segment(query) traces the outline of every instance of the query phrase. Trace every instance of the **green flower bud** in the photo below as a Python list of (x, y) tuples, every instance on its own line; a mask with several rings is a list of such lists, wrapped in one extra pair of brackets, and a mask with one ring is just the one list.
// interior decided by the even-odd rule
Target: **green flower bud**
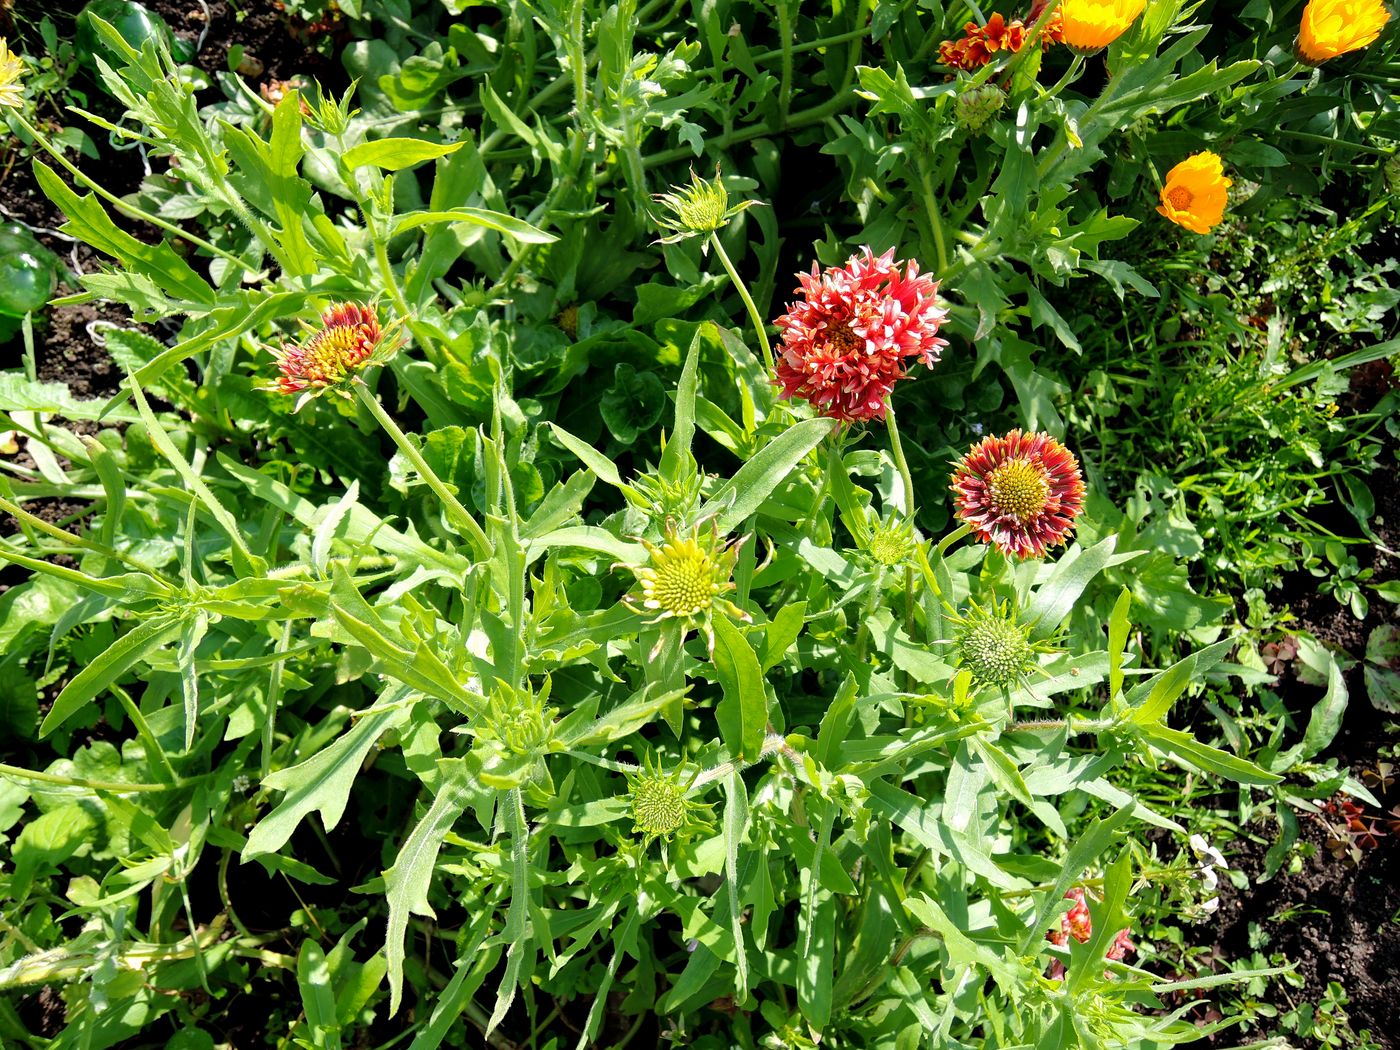
[(1017, 682), (1037, 666), (1037, 646), (1029, 640), (1030, 627), (1021, 624), (1005, 603), (985, 609), (971, 602), (968, 612), (961, 617), (955, 639), (955, 651), (960, 664), (972, 673), (974, 683), (996, 687), (1007, 687)]
[(1006, 99), (1006, 93), (994, 84), (985, 84), (964, 90), (956, 99), (955, 110), (957, 125), (971, 134), (978, 134), (1001, 111)]

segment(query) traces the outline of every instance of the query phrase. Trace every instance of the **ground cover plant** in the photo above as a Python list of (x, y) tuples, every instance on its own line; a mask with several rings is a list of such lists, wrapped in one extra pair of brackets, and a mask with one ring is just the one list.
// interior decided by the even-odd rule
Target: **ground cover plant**
[(0, 1043), (26, 1047), (998, 1047), (1393, 1046), (1398, 892), (1395, 414), (1396, 37), (1381, 1), (1064, 0), (1023, 8), (962, 2), (476, 3), (416, 0), (143, 7), (100, 0), (68, 14), (15, 0), (0, 53), (0, 111), (7, 121), (0, 327), (14, 366), (0, 372)]

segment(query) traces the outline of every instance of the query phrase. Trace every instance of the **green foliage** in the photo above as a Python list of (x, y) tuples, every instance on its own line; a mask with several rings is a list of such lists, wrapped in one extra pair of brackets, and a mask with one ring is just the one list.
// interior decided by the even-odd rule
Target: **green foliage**
[[(209, 1047), (229, 1041), (244, 1001), (268, 1045), (343, 1048), (412, 1035), (411, 1050), (503, 1040), (519, 1046), (624, 1045), (636, 1037), (695, 1047), (1156, 1047), (1196, 1041), (1236, 1022), (1192, 1023), (1180, 998), (1277, 976), (1280, 959), (1181, 980), (1142, 935), (1201, 905), (1188, 840), (1246, 816), (1269, 807), (1283, 827), (1266, 874), (1288, 861), (1302, 810), (1339, 790), (1368, 795), (1327, 753), (1349, 704), (1345, 656), (1304, 639), (1297, 653), (1324, 693), (1310, 711), (1287, 710), (1254, 654), (1280, 574), (1303, 567), (1359, 617), (1394, 593), (1313, 511), (1332, 498), (1374, 539), (1370, 472), (1393, 456), (1395, 395), (1342, 408), (1348, 371), (1395, 356), (1393, 262), (1374, 255), (1388, 202), (1339, 218), (1321, 202), (1316, 153), (1352, 188), (1377, 174), (1354, 163), (1400, 139), (1384, 81), (1394, 42), (1350, 61), (1380, 72), (1343, 86), (1326, 71), (1295, 74), (1270, 5), (1249, 4), (1232, 32), (1209, 4), (1160, 0), (1093, 65), (1035, 45), (975, 75), (948, 77), (935, 49), (966, 22), (965, 4), (760, 5), (343, 3), (346, 85), (292, 87), (270, 104), (232, 72), (215, 76), (224, 98), (203, 106), (158, 32), (134, 39), (94, 16), (99, 78), (122, 112), (95, 125), (143, 146), (161, 168), (123, 198), (52, 150), (33, 170), (72, 235), (105, 257), (66, 301), (116, 303), (169, 339), (115, 326), (101, 340), (126, 377), (119, 395), (96, 403), (22, 369), (0, 375), (0, 422), (29, 452), (1, 475), (0, 711), (1, 989), (65, 986), (58, 1047)], [(894, 246), (939, 278), (950, 310), (943, 361), (899, 390), (904, 444), (777, 398), (768, 326), (794, 270), (843, 261), (857, 245)], [(947, 463), (976, 437), (1016, 426), (1062, 435), (1081, 455), (1091, 496), (1070, 543), (1047, 560), (1013, 559), (954, 524)], [(1183, 246), (1153, 210), (1155, 169), (1217, 146), (1245, 188), (1216, 236)], [(386, 331), (308, 398), (278, 388), (278, 359), (340, 302), (365, 305)], [(1324, 1046), (1349, 1036), (1344, 991), (1279, 1024)], [(1373, 703), (1394, 707), (1394, 633), (1375, 632), (1361, 659)], [(1066, 893), (1085, 889), (1091, 930), (1067, 939)], [(15, 1011), (0, 1007), (3, 1039), (45, 1046)], [(56, 494), (88, 508), (56, 524), (38, 511)], [(655, 583), (666, 556), (683, 571), (666, 595)], [(1143, 825), (1177, 847), (1160, 863)]]

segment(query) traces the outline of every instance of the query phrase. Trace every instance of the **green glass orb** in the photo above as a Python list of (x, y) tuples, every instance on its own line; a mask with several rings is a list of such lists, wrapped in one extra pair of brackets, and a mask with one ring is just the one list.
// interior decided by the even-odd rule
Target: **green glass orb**
[(57, 285), (57, 276), (53, 267), (38, 255), (24, 250), (0, 256), (0, 313), (18, 318), (27, 313), (40, 310), (55, 293)]
[(12, 222), (0, 224), (0, 256), (6, 255), (16, 252), (28, 252), (39, 254), (37, 250), (41, 247), (30, 231), (21, 224)]
[(120, 68), (122, 64), (115, 53), (104, 41), (97, 29), (94, 19), (100, 19), (110, 24), (130, 46), (139, 51), (146, 40), (153, 37), (165, 44), (177, 62), (183, 62), (192, 57), (192, 49), (188, 43), (175, 36), (163, 18), (134, 0), (90, 0), (78, 15), (74, 40), (77, 54), (90, 69), (98, 68), (95, 59), (99, 57), (115, 68)]

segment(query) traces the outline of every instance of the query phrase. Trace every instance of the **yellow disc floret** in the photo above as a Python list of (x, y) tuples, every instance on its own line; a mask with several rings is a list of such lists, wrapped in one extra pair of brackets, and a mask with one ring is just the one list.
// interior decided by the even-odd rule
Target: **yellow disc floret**
[(1044, 509), (1050, 494), (1050, 488), (1045, 472), (1027, 459), (1014, 459), (995, 468), (987, 478), (988, 503), (999, 513), (1022, 522), (1030, 520)]
[(640, 573), (645, 607), (679, 618), (690, 618), (710, 608), (714, 596), (722, 586), (722, 581), (716, 581), (713, 561), (693, 537), (673, 540), (653, 550), (652, 565)]

